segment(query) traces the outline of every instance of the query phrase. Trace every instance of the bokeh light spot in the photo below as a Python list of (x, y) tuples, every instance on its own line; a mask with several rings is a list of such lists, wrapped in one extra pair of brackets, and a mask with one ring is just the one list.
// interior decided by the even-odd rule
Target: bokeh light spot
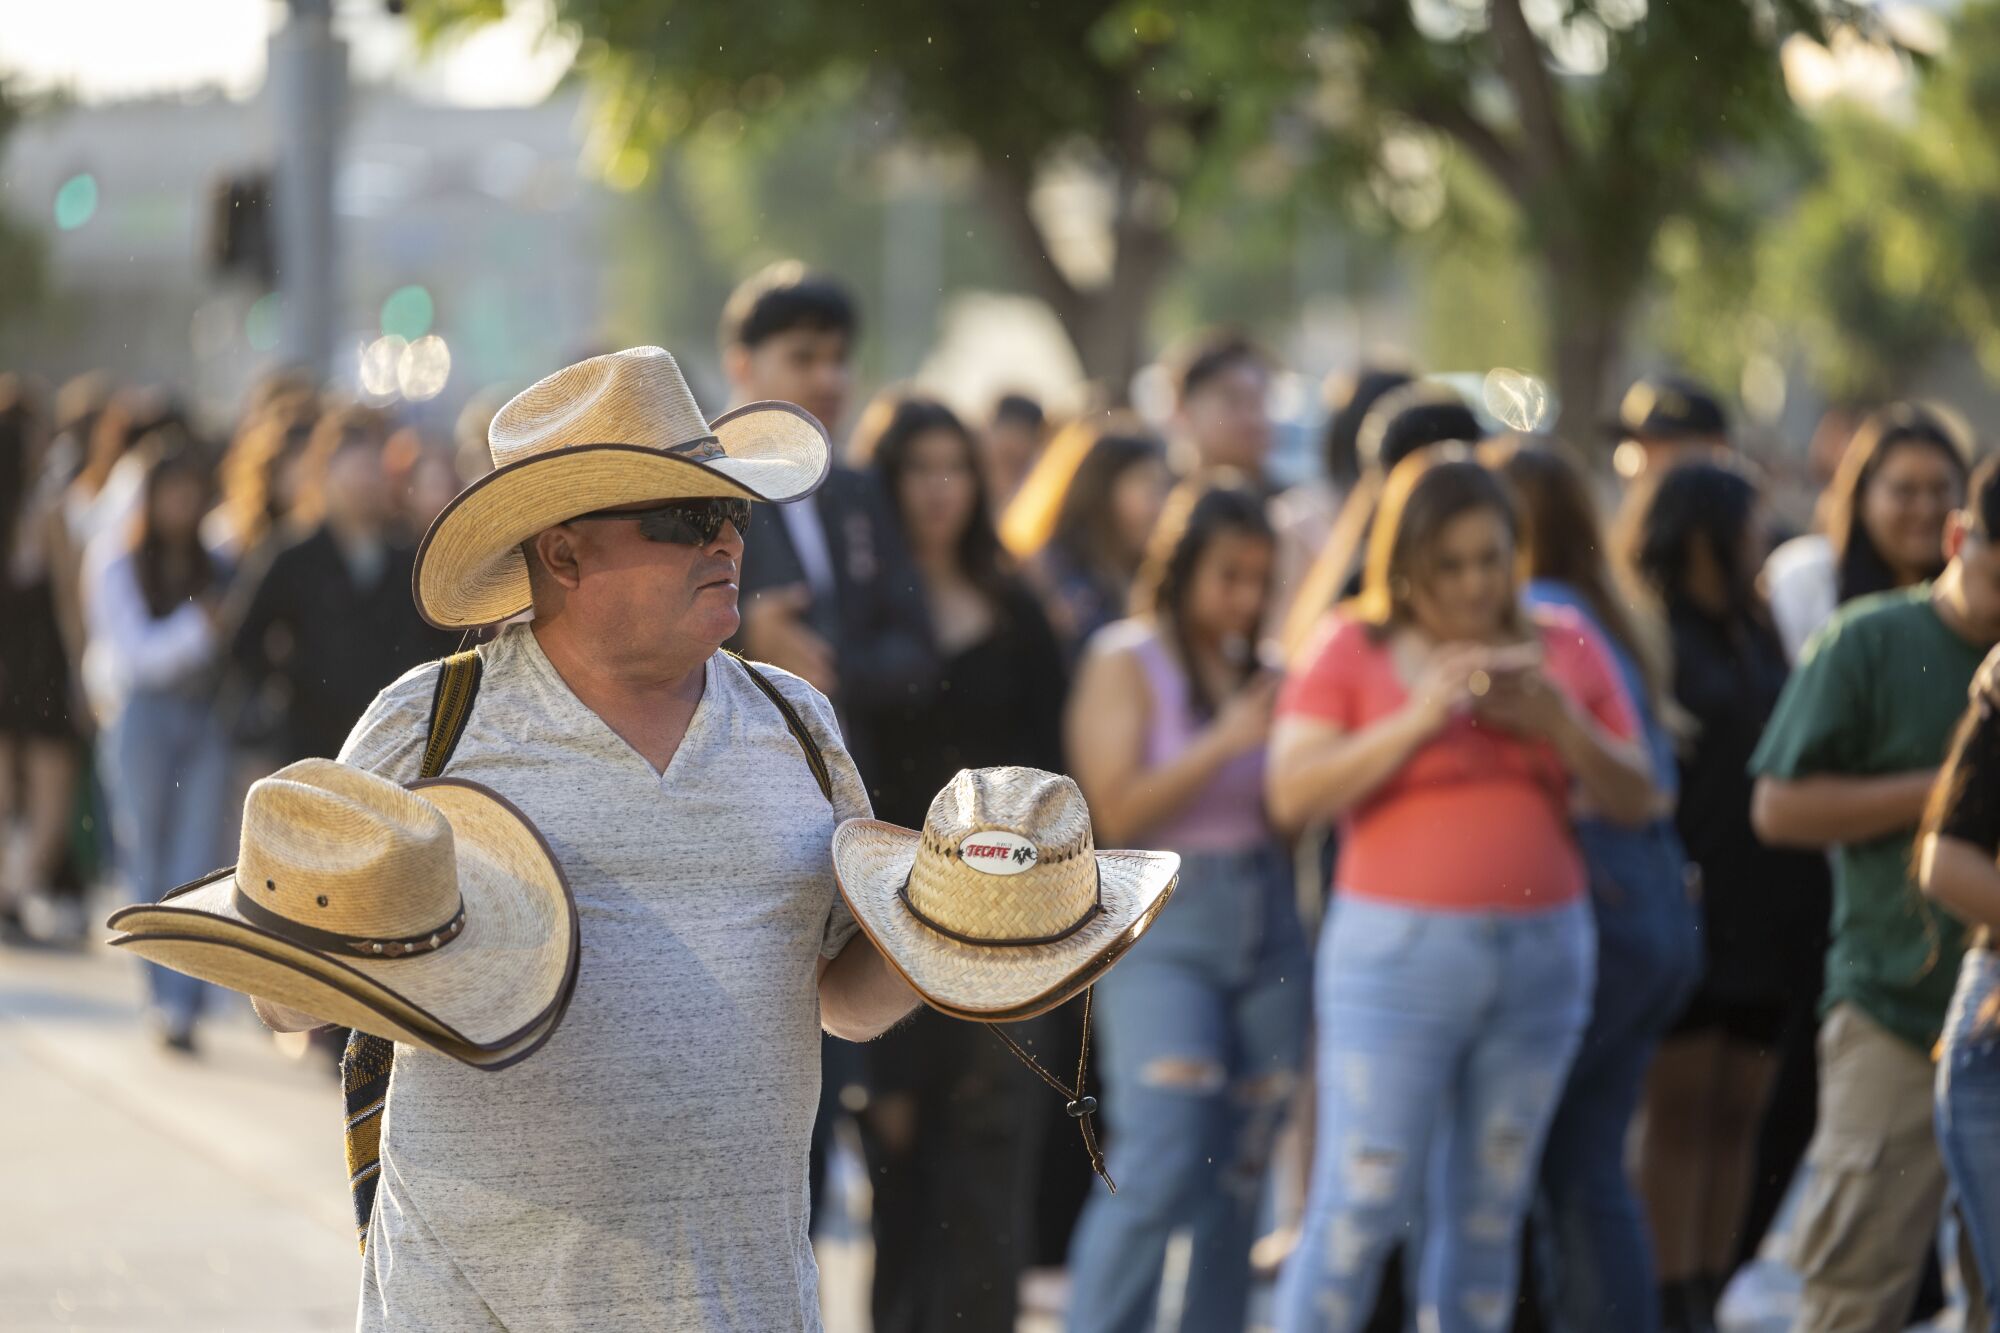
[(282, 313), (282, 301), (279, 292), (270, 292), (254, 302), (247, 313), (245, 321), (245, 337), (252, 348), (259, 352), (271, 352), (277, 348), (280, 340)]
[(74, 230), (88, 223), (97, 211), (99, 200), (99, 188), (94, 176), (88, 173), (81, 173), (66, 180), (58, 190), (54, 202), (55, 223), (61, 230)]
[(375, 399), (392, 399), (398, 392), (398, 364), (408, 345), (406, 340), (396, 335), (390, 334), (374, 340), (361, 349), (358, 370), (358, 381), (364, 393)]
[(436, 397), (443, 389), (450, 375), (451, 357), (448, 346), (440, 336), (431, 334), (415, 340), (402, 350), (396, 365), (396, 384), (406, 399), (413, 401), (423, 401)]
[(1551, 416), (1550, 394), (1545, 383), (1526, 372), (1503, 367), (1488, 371), (1482, 386), (1483, 403), (1489, 414), (1513, 431), (1526, 433), (1540, 430)]
[(422, 285), (408, 285), (395, 290), (382, 305), (380, 324), (383, 334), (397, 337), (412, 342), (430, 332), (434, 317), (434, 305), (430, 293)]

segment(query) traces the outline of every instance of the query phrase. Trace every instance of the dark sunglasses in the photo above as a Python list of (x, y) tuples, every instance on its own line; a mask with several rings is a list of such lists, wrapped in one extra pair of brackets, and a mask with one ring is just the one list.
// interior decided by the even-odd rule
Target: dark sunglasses
[(733, 498), (700, 498), (669, 501), (650, 508), (628, 510), (610, 509), (587, 512), (569, 521), (592, 519), (630, 519), (639, 521), (639, 535), (650, 541), (703, 547), (713, 542), (725, 522), (733, 524), (739, 536), (746, 534), (751, 512), (750, 501)]

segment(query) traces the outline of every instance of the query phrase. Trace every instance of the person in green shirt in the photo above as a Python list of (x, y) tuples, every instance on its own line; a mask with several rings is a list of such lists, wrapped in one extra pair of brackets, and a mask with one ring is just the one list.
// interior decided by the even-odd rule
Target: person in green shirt
[(1921, 894), (1912, 880), (1912, 841), (1975, 672), (2000, 633), (2000, 462), (1990, 458), (1973, 474), (1966, 508), (1952, 515), (1945, 532), (1946, 569), (1935, 581), (1851, 602), (1810, 641), (1753, 757), (1753, 826), (1768, 844), (1834, 849), (1834, 914), (1822, 1008), (1820, 1113), (1808, 1160), (1812, 1170), (1798, 1226), (1795, 1260), (1804, 1284), (1796, 1333), (1892, 1333), (1904, 1326), (1945, 1195), (1946, 1181), (1931, 1125), (1932, 1049), (1939, 1037), (1965, 946), (1962, 926)]

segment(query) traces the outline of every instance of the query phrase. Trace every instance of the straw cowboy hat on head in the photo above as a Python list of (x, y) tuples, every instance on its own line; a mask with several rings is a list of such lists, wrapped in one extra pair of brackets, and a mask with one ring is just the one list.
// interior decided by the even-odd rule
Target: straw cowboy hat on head
[(1078, 1121), (1094, 1168), (1111, 1184), (1089, 1124), (1096, 1100), (1083, 1094), (1089, 1037), (1089, 988), (1133, 945), (1163, 907), (1176, 884), (1180, 858), (1172, 852), (1096, 850), (1088, 807), (1075, 782), (1064, 776), (1028, 768), (1004, 767), (962, 771), (933, 799), (922, 832), (870, 819), (845, 820), (834, 832), (833, 856), (839, 888), (864, 932), (929, 1005), (953, 1017), (994, 1024), (1033, 1018), (1085, 992), (1083, 1048), (1074, 1085), (1066, 1085), (996, 1026), (991, 1030), (1041, 1078), (1068, 1099), (1068, 1110)]
[(335, 761), (308, 758), (254, 784), (245, 803), (239, 864), (171, 892), (157, 904), (133, 905), (114, 913), (107, 924), (123, 933), (110, 942), (169, 968), (369, 1033), (424, 1047), (477, 1066), (499, 1069), (533, 1052), (554, 1032), (575, 985), (580, 951), (576, 909), (564, 876), (538, 831), (511, 803), (478, 783), (438, 778), (404, 787)]
[(578, 362), (529, 387), (501, 408), (488, 429), (494, 471), (470, 484), (434, 520), (415, 558), (415, 600), (423, 617), (440, 628), (474, 628), (506, 620), (531, 606), (529, 577), (518, 546), (545, 529), (597, 510), (652, 501), (713, 498), (783, 502), (806, 498), (825, 480), (831, 460), (824, 426), (802, 408), (775, 400), (750, 403), (709, 421), (701, 411), (672, 356), (658, 347), (639, 347)]

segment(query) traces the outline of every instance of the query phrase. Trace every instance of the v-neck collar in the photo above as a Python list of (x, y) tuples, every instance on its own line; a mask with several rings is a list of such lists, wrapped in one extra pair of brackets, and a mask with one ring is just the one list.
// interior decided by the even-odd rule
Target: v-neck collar
[(515, 646), (516, 650), (525, 653), (531, 670), (542, 678), (585, 722), (637, 764), (659, 788), (664, 789), (676, 772), (689, 745), (706, 725), (718, 687), (716, 663), (720, 653), (713, 653), (704, 661), (702, 694), (675, 749), (664, 770), (656, 770), (650, 761), (598, 714), (580, 699), (545, 654), (530, 625), (510, 626), (508, 633), (520, 640)]

